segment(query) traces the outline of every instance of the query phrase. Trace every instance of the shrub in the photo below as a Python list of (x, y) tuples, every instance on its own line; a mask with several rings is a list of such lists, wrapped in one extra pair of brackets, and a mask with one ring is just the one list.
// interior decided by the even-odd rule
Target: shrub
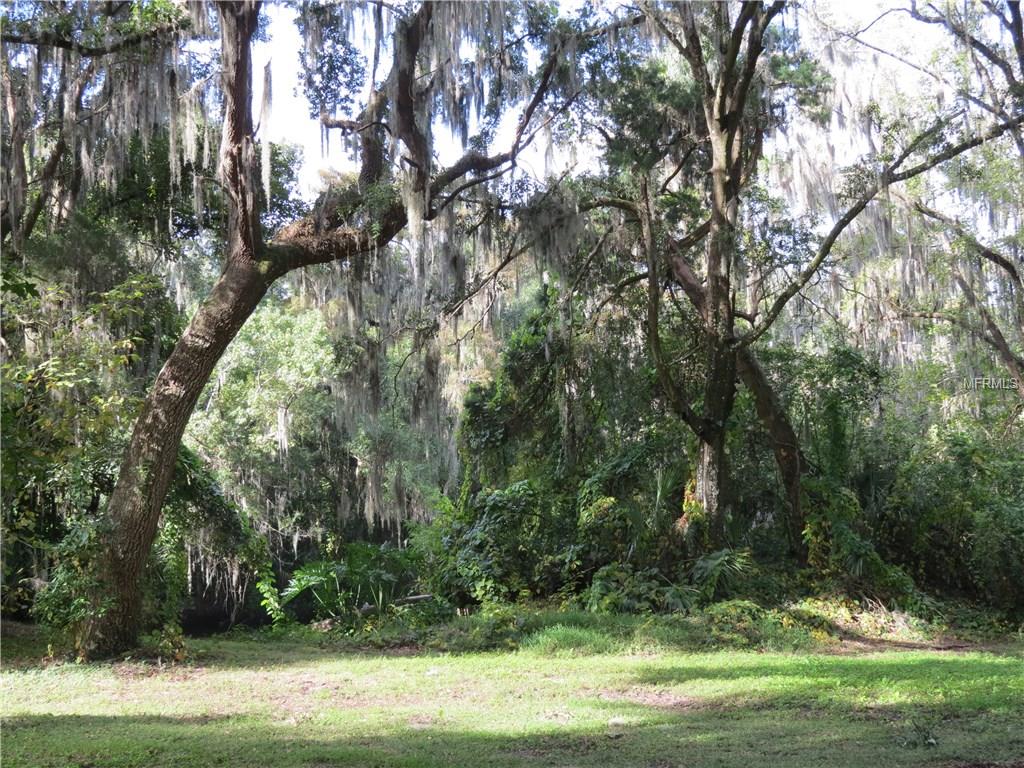
[[(302, 596), (307, 596), (313, 600), (314, 619), (353, 618), (362, 614), (368, 607), (380, 614), (398, 598), (407, 595), (417, 581), (416, 557), (415, 553), (385, 545), (378, 546), (362, 542), (355, 542), (344, 546), (344, 559), (333, 561), (315, 561), (304, 565), (294, 572), (288, 586), (281, 592), (278, 604), (264, 594), (264, 604), (273, 617), (283, 618), (282, 608)], [(267, 591), (265, 581), (260, 591)]]
[(1024, 607), (1024, 500), (1024, 451), (1019, 436), (990, 436), (976, 425), (952, 424), (932, 431), (901, 465), (875, 528), (881, 545), (921, 580), (935, 586), (959, 592), (969, 592), (1001, 608), (1018, 610)]
[(182, 628), (177, 622), (168, 622), (163, 628), (144, 637), (141, 645), (143, 652), (169, 662), (182, 662), (187, 660), (189, 655)]
[(853, 492), (826, 479), (804, 478), (804, 487), (807, 522), (804, 532), (809, 564), (825, 576), (838, 578), (849, 587), (872, 592), (886, 598), (905, 599), (915, 592), (914, 582), (902, 569), (884, 562), (872, 543), (858, 530), (864, 526), (859, 501)]
[(725, 597), (733, 591), (739, 579), (752, 569), (753, 562), (749, 551), (725, 548), (705, 555), (698, 559), (692, 567), (689, 575), (691, 583), (703, 599), (708, 602)]
[(602, 613), (639, 613), (665, 611), (687, 611), (695, 601), (697, 593), (691, 586), (670, 582), (655, 568), (634, 569), (627, 564), (613, 564), (601, 568), (594, 576), (590, 585), (579, 598), (588, 611)]
[(59, 636), (68, 640), (76, 654), (82, 659), (92, 650), (86, 643), (92, 629), (111, 606), (111, 600), (103, 596), (104, 590), (99, 575), (103, 570), (100, 526), (94, 520), (76, 519), (70, 522), (68, 534), (51, 550), (55, 563), (49, 583), (37, 594), (32, 610), (36, 618)]
[(527, 619), (524, 611), (511, 605), (491, 604), (471, 616), (459, 617), (453, 621), (433, 628), (426, 633), (426, 644), (428, 648), (450, 652), (469, 652), (496, 649), (515, 649), (527, 625)]
[[(573, 557), (574, 548), (566, 546), (567, 532), (570, 527), (562, 500), (531, 481), (520, 481), (498, 489), (483, 489), (471, 495), (467, 487), (457, 510), (442, 514), (434, 523), (440, 530), (441, 545), (448, 552), (432, 558), (432, 562), (441, 566), (441, 572), (429, 577), (432, 582), (446, 587), (446, 595), (461, 605), (472, 603), (509, 602), (532, 596), (553, 594), (561, 584), (567, 561)], [(436, 553), (436, 533), (421, 533), (420, 541)]]
[(973, 534), (969, 565), (973, 579), (981, 591), (992, 603), (1006, 609), (1019, 610), (1024, 609), (1024, 501), (997, 500), (975, 513), (973, 520)]
[(731, 600), (714, 604), (704, 609), (701, 615), (707, 622), (713, 645), (742, 646), (753, 646), (765, 650), (775, 650), (804, 648), (829, 639), (825, 633), (806, 626), (789, 615), (773, 610), (767, 610), (748, 600)]

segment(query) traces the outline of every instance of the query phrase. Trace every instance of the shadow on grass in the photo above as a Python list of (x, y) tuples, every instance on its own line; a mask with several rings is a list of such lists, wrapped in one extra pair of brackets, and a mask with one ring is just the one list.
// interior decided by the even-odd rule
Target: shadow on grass
[(729, 708), (817, 709), (861, 717), (879, 714), (898, 718), (925, 713), (947, 718), (986, 713), (1016, 717), (1024, 741), (1024, 664), (1017, 658), (978, 653), (940, 656), (933, 653), (900, 653), (883, 656), (808, 656), (796, 658), (777, 655), (769, 657), (732, 655), (718, 663), (709, 663), (714, 657), (694, 657), (683, 664), (649, 665), (640, 669), (630, 681), (642, 692), (647, 690), (711, 692), (701, 699), (702, 705)]
[[(203, 716), (23, 714), (3, 722), (3, 768), (195, 768), (210, 766), (433, 768), (489, 767), (672, 768), (776, 766), (786, 768), (836, 765), (849, 767), (1007, 765), (1024, 753), (1024, 666), (1019, 659), (988, 654), (899, 653), (865, 656), (728, 653), (707, 652), (688, 656), (632, 657), (626, 666), (602, 671), (600, 657), (571, 661), (577, 674), (597, 664), (580, 687), (571, 686), (533, 712), (506, 712), (501, 703), (485, 702), (478, 710), (426, 695), (363, 706), (336, 699), (317, 699), (300, 690), (253, 691), (256, 708), (245, 714)], [(211, 652), (201, 664), (228, 669), (284, 667), (367, 656), (277, 638), (264, 642), (247, 638), (195, 642)], [(588, 621), (553, 633), (560, 643), (587, 645), (600, 628)], [(196, 708), (203, 706), (200, 689), (192, 689)], [(108, 704), (98, 698), (95, 710)]]
[(325, 768), (331, 767), (426, 768), (553, 766), (667, 768), (759, 765), (798, 768), (826, 765), (859, 766), (948, 766), (983, 760), (1010, 760), (1024, 749), (1024, 735), (1014, 736), (1008, 721), (990, 717), (979, 727), (979, 719), (942, 722), (933, 745), (926, 747), (911, 740), (913, 732), (898, 724), (794, 710), (781, 717), (779, 711), (753, 709), (731, 710), (673, 711), (620, 702), (607, 708), (616, 715), (599, 724), (570, 722), (538, 728), (502, 730), (500, 721), (473, 729), (435, 717), (419, 715), (369, 726), (352, 723), (341, 726), (315, 717), (298, 723), (253, 717), (80, 716), (38, 715), (13, 718), (4, 723), (4, 768), (194, 768), (210, 766), (265, 766), (269, 768)]

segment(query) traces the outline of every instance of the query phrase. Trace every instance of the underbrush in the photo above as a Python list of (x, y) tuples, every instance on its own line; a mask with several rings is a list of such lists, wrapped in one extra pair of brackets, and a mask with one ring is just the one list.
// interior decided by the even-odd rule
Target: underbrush
[[(575, 606), (537, 603), (485, 605), (470, 613), (459, 612), (441, 600), (389, 607), (380, 612), (351, 619), (324, 620), (310, 624), (284, 622), (258, 629), (237, 627), (226, 635), (264, 642), (303, 642), (338, 651), (463, 653), (509, 651), (548, 656), (583, 656), (601, 654), (654, 655), (674, 652), (728, 650), (837, 652), (895, 646), (944, 648), (1024, 640), (1024, 626), (997, 613), (964, 603), (923, 598), (912, 607), (897, 609), (867, 598), (854, 599), (840, 594), (821, 594), (778, 600), (729, 599), (679, 612), (612, 613), (588, 611)], [(26, 660), (72, 658), (50, 643), (41, 628), (5, 623), (3, 655), (5, 664), (22, 657)], [(194, 659), (192, 643), (175, 624), (146, 636), (131, 657), (173, 664)]]
[(890, 608), (878, 602), (833, 596), (804, 597), (769, 608), (747, 599), (725, 600), (689, 612), (633, 614), (598, 613), (543, 604), (492, 604), (466, 615), (457, 615), (444, 605), (413, 605), (368, 619), (360, 625), (285, 625), (258, 631), (260, 636), (312, 640), (325, 647), (352, 650), (418, 649), (446, 654), (500, 650), (567, 656), (611, 653), (648, 654), (682, 650), (743, 649), (765, 651), (841, 650), (846, 644), (878, 645), (893, 644), (942, 646), (1020, 638), (1024, 630), (999, 616), (957, 603), (942, 603), (932, 600), (917, 613)]

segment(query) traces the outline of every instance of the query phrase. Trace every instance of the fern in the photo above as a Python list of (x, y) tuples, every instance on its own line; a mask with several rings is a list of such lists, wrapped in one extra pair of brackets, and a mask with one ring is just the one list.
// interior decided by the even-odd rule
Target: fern
[(733, 590), (738, 579), (749, 571), (752, 565), (752, 559), (749, 551), (726, 548), (708, 554), (698, 559), (691, 568), (689, 578), (704, 600), (711, 601), (725, 597)]

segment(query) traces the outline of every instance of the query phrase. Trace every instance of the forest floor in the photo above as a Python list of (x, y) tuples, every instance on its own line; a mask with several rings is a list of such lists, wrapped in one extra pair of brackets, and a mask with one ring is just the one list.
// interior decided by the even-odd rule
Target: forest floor
[(1019, 640), (973, 647), (911, 649), (893, 644), (843, 646), (820, 652), (597, 648), (573, 628), (555, 624), (516, 650), (448, 654), (409, 648), (373, 652), (343, 649), (305, 637), (259, 634), (190, 640), (192, 659), (177, 665), (135, 659), (89, 664), (39, 662), (24, 636), (7, 637), (2, 678), (3, 768), (48, 766), (73, 768), (243, 766), (392, 766), (396, 768), (482, 766), (631, 766), (651, 768), (722, 766), (1024, 766), (1024, 644)]

